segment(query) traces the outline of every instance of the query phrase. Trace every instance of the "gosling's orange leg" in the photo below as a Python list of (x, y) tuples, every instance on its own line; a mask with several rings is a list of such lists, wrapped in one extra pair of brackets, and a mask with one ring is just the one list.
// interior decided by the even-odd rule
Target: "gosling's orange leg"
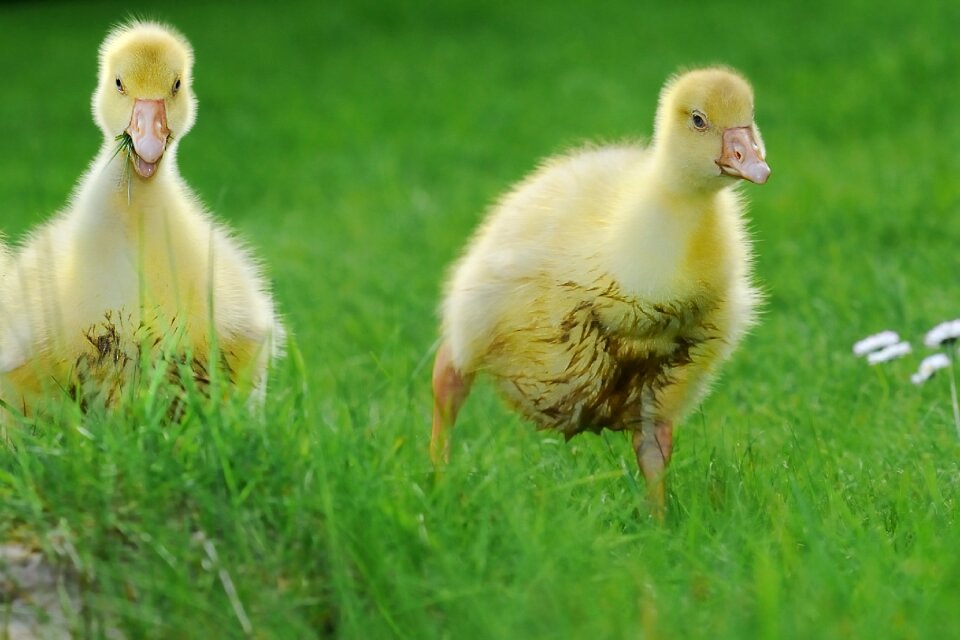
[(636, 454), (638, 464), (646, 480), (652, 514), (659, 521), (663, 522), (665, 511), (665, 473), (672, 454), (672, 422), (664, 420), (658, 421), (644, 420), (640, 430), (633, 432), (633, 444)]
[(434, 395), (434, 406), (432, 430), (430, 445), (430, 457), (435, 465), (440, 465), (449, 461), (449, 431), (455, 423), (457, 415), (471, 388), (473, 378), (472, 374), (464, 375), (457, 370), (452, 361), (450, 349), (448, 343), (443, 343), (438, 350), (434, 365), (432, 382)]

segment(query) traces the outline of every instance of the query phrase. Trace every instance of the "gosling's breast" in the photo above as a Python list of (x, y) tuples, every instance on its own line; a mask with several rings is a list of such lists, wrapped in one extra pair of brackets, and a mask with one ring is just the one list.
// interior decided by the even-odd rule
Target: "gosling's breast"
[[(568, 437), (585, 430), (598, 432), (605, 428), (617, 430), (629, 428), (638, 420), (642, 391), (670, 385), (673, 371), (692, 363), (697, 345), (718, 338), (708, 319), (716, 305), (704, 298), (667, 304), (649, 304), (621, 295), (615, 286), (609, 285), (573, 302), (559, 322), (550, 327), (539, 326), (528, 331), (514, 331), (501, 337), (494, 349), (510, 356), (496, 359), (490, 372), (499, 379), (501, 388), (508, 400), (541, 427), (560, 430)], [(568, 289), (577, 288), (574, 283), (566, 283)]]

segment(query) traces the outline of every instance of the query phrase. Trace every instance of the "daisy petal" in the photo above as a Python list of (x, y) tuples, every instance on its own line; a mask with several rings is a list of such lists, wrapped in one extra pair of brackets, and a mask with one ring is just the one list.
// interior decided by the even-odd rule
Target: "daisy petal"
[(925, 346), (933, 348), (940, 346), (944, 343), (960, 338), (960, 319), (943, 322), (932, 328), (926, 335), (924, 340)]
[(867, 358), (869, 364), (873, 365), (904, 356), (912, 351), (910, 344), (906, 342), (898, 342), (898, 343), (888, 346), (880, 350), (870, 353)]
[(896, 332), (887, 330), (876, 334), (871, 335), (857, 342), (853, 347), (853, 353), (857, 356), (863, 356), (873, 351), (891, 346), (900, 342), (900, 337)]
[(911, 376), (911, 381), (915, 384), (919, 385), (931, 378), (938, 370), (949, 367), (951, 363), (949, 359), (945, 354), (938, 353), (927, 357), (921, 362), (918, 371)]

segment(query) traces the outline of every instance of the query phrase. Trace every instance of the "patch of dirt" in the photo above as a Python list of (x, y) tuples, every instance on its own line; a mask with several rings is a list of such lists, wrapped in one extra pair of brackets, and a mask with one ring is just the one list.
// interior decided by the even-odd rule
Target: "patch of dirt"
[(41, 553), (15, 543), (0, 544), (0, 637), (16, 640), (24, 640), (37, 638), (56, 639), (73, 637), (70, 630), (75, 628), (80, 608), (79, 590), (75, 582), (69, 579), (64, 572), (47, 562)]

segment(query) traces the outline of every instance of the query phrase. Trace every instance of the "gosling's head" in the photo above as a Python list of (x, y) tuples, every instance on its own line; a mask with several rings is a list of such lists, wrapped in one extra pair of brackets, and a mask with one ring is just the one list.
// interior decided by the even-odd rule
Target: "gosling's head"
[(158, 23), (135, 21), (117, 27), (110, 32), (100, 47), (98, 84), (93, 96), (92, 105), (94, 117), (110, 144), (125, 132), (129, 136), (132, 149), (128, 155), (136, 174), (147, 181), (154, 175), (164, 155), (191, 127), (195, 118), (196, 103), (192, 90), (192, 49), (184, 37), (174, 30)]
[(758, 184), (766, 183), (771, 171), (765, 160), (765, 150), (759, 130), (754, 121), (754, 101), (752, 88), (745, 78), (732, 70), (720, 67), (712, 67), (688, 72), (670, 79), (661, 91), (655, 126), (655, 147), (678, 175), (677, 179), (693, 186), (720, 188), (733, 179), (745, 179)]

